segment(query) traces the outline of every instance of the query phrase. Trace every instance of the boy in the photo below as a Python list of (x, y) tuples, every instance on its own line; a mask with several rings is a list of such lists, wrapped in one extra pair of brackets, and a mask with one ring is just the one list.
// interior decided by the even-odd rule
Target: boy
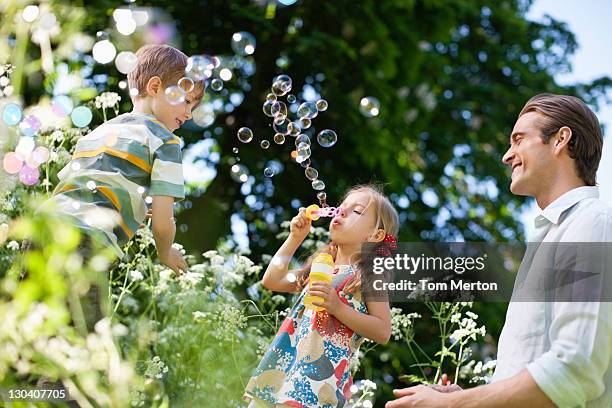
[(166, 99), (165, 90), (168, 86), (175, 85), (185, 74), (187, 56), (175, 48), (165, 45), (147, 45), (137, 51), (137, 67), (127, 76), (134, 111), (119, 116), (103, 124), (78, 141), (71, 161), (59, 174), (60, 181), (52, 197), (46, 202), (55, 206), (55, 210), (68, 216), (85, 235), (85, 241), (97, 238), (114, 249), (119, 258), (123, 257), (122, 247), (128, 242), (147, 216), (147, 204), (152, 204), (152, 230), (156, 245), (159, 260), (177, 273), (188, 270), (180, 251), (172, 247), (176, 231), (173, 216), (173, 206), (175, 199), (184, 199), (183, 173), (181, 159), (180, 139), (171, 133), (191, 118), (191, 112), (203, 95), (204, 87), (202, 82), (197, 82), (180, 104), (170, 104)]

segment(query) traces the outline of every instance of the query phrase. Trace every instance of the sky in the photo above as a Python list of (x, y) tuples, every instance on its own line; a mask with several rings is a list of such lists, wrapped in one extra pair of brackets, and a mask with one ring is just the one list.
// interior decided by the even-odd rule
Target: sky
[[(567, 23), (569, 30), (574, 33), (579, 47), (571, 60), (573, 71), (568, 74), (559, 75), (555, 78), (559, 84), (570, 84), (578, 82), (586, 82), (606, 75), (612, 77), (612, 48), (609, 44), (609, 40), (612, 36), (612, 25), (609, 20), (612, 13), (612, 1), (604, 0), (587, 0), (580, 2), (576, 0), (536, 0), (527, 15), (528, 20), (538, 21), (547, 14), (559, 21)], [(603, 153), (597, 177), (600, 191), (600, 199), (612, 206), (612, 104), (606, 106), (602, 105), (596, 113), (600, 121), (605, 127)], [(532, 228), (533, 220), (539, 211), (535, 204), (523, 214), (522, 220), (526, 227), (528, 238)]]

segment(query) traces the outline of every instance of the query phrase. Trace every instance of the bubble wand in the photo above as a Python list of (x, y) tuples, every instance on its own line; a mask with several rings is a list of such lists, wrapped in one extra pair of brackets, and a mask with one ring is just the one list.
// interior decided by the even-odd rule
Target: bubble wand
[(306, 208), (305, 213), (306, 217), (313, 221), (315, 221), (322, 217), (334, 217), (342, 213), (342, 209), (334, 207), (325, 207), (321, 208), (316, 204), (312, 204)]

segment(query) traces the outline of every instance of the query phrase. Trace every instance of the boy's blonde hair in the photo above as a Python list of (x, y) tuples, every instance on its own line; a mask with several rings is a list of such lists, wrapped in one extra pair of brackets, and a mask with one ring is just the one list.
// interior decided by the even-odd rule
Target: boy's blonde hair
[[(145, 45), (136, 52), (137, 60), (136, 68), (127, 75), (129, 89), (132, 99), (146, 96), (146, 85), (151, 78), (156, 76), (160, 78), (164, 88), (173, 85), (177, 84), (179, 79), (185, 76), (185, 69), (187, 65), (188, 57), (181, 51), (169, 45)], [(203, 82), (199, 81), (195, 83), (194, 91), (197, 93), (196, 99), (201, 99), (204, 89)], [(133, 96), (131, 89), (135, 89), (139, 92)]]
[[(382, 188), (374, 184), (356, 185), (347, 191), (341, 201), (342, 202), (351, 194), (359, 192), (367, 192), (370, 196), (370, 201), (368, 206), (373, 206), (377, 219), (375, 228), (384, 230), (386, 234), (395, 236), (396, 237), (399, 231), (399, 215), (390, 200), (383, 192)], [(312, 261), (317, 254), (324, 252), (332, 254), (335, 262), (336, 251), (331, 242), (330, 244), (310, 257), (306, 263), (299, 271), (297, 275), (297, 286), (298, 290), (302, 290), (307, 283), (307, 278), (309, 277)], [(351, 264), (357, 265), (357, 270), (355, 274), (347, 283), (345, 287), (345, 292), (350, 293), (359, 289), (361, 284), (361, 269), (364, 269), (362, 264), (361, 253), (358, 253), (350, 260)], [(381, 241), (378, 245), (385, 245)]]

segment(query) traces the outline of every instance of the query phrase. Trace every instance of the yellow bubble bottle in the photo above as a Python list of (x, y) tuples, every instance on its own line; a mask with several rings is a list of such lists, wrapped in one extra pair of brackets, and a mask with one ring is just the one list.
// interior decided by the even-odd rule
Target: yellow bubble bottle
[[(332, 256), (327, 253), (320, 253), (313, 259), (309, 277), (309, 291), (311, 286), (312, 282), (321, 281), (328, 283), (332, 282), (333, 271), (335, 264)], [(312, 302), (314, 301), (322, 303), (324, 299), (319, 296), (311, 296), (309, 293), (304, 296), (304, 304), (306, 308), (317, 311), (326, 310), (322, 307), (313, 305)]]

